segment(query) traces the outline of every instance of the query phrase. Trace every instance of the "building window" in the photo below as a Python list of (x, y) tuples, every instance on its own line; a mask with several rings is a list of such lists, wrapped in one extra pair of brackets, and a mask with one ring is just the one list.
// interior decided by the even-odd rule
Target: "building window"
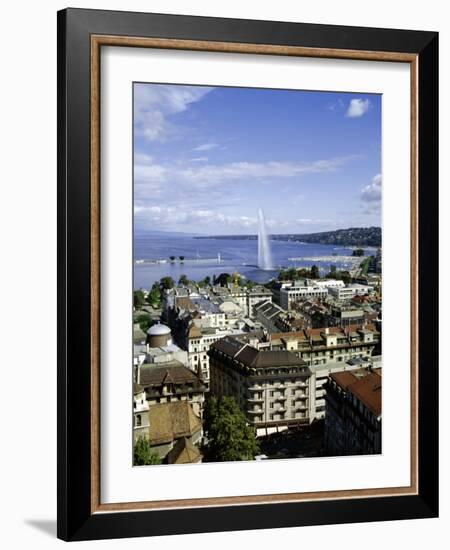
[(142, 420), (141, 415), (136, 415), (136, 427), (140, 427), (142, 424)]

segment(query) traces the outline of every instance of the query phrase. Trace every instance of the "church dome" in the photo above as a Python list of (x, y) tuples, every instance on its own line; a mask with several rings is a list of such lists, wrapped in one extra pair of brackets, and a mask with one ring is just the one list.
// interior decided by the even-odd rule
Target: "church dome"
[(162, 336), (169, 335), (171, 332), (170, 328), (163, 324), (159, 323), (157, 323), (149, 328), (147, 332), (148, 336)]

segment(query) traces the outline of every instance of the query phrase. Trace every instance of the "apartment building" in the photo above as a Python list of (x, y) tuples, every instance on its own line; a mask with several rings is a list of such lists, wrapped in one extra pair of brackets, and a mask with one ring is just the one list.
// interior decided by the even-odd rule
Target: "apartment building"
[(249, 423), (254, 426), (257, 436), (266, 435), (273, 432), (282, 431), (294, 426), (309, 424), (314, 416), (315, 404), (315, 394), (310, 370), (306, 362), (297, 355), (286, 350), (266, 350), (257, 348), (258, 338), (252, 335), (241, 337), (226, 337), (213, 344), (209, 350), (211, 379), (210, 384), (211, 395), (219, 396), (233, 396), (246, 416)]

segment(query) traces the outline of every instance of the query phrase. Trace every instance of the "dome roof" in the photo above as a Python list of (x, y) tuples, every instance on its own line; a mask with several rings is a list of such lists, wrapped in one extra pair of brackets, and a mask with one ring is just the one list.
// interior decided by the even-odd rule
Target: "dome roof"
[(149, 328), (147, 332), (148, 335), (153, 336), (169, 335), (171, 332), (170, 328), (163, 324), (159, 323), (157, 323)]

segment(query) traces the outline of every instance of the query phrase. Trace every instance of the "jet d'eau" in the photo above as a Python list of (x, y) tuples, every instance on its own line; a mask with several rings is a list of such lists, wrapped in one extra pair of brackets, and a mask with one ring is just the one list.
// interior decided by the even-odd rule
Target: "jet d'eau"
[(264, 213), (261, 207), (258, 210), (258, 267), (263, 270), (273, 270), (272, 254), (271, 253), (270, 243), (267, 232), (265, 221)]

